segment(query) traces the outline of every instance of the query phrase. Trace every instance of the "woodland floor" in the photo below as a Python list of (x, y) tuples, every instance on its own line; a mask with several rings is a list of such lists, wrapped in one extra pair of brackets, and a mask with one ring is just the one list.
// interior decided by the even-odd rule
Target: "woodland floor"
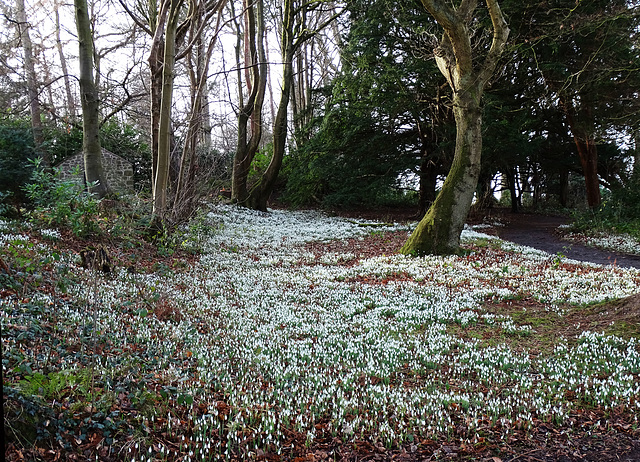
[[(422, 441), (417, 444), (396, 445), (391, 448), (361, 440), (350, 444), (321, 431), (311, 447), (305, 446), (304, 435), (293, 432), (288, 436), (292, 447), (300, 448), (285, 457), (262, 453), (256, 456), (262, 460), (291, 460), (295, 462), (340, 460), (345, 461), (394, 461), (475, 460), (486, 462), (515, 462), (640, 461), (640, 430), (627, 411), (614, 409), (606, 411), (598, 407), (578, 407), (562, 425), (547, 421), (537, 420), (531, 429), (514, 429), (505, 443), (499, 427), (489, 426), (483, 431), (484, 436), (474, 443), (452, 445), (447, 439)], [(633, 336), (640, 337), (640, 294), (622, 300), (593, 305), (590, 309), (570, 311), (563, 317), (548, 311), (543, 304), (533, 299), (495, 302), (486, 306), (487, 311), (516, 317), (524, 306), (531, 317), (534, 312), (539, 322), (534, 327), (534, 334), (512, 346), (516, 349), (525, 348), (533, 357), (549, 348), (558, 336), (575, 337), (580, 325), (606, 329), (610, 326), (624, 325)], [(502, 211), (494, 211), (482, 217), (475, 217), (472, 222), (498, 222), (504, 224), (482, 231), (514, 242), (568, 258), (608, 265), (640, 268), (640, 257), (604, 251), (562, 240), (556, 231), (558, 226), (568, 221), (564, 218), (529, 214), (513, 214)], [(406, 239), (406, 232), (371, 234), (364, 239), (349, 239), (306, 244), (306, 250), (317, 255), (348, 252), (365, 257), (394, 254)], [(11, 442), (5, 454), (6, 460), (82, 460), (76, 453), (68, 454), (58, 451), (20, 448)], [(176, 265), (178, 259), (194, 259), (191, 255), (175, 255), (171, 258), (159, 258), (151, 249), (143, 246), (138, 251), (138, 271), (145, 272)], [(412, 211), (377, 210), (351, 212), (346, 215), (385, 221), (408, 221)], [(505, 340), (490, 328), (471, 326), (456, 332), (462, 338), (479, 338), (488, 342)], [(65, 235), (59, 245), (77, 252), (89, 243)], [(171, 435), (150, 435), (157, 441), (171, 440)], [(367, 280), (367, 284), (386, 283), (382, 281)], [(176, 414), (188, 410), (175, 408)], [(12, 295), (4, 290), (3, 298)], [(113, 253), (117, 258), (117, 250), (114, 246)], [(573, 400), (568, 394), (564, 399)], [(92, 457), (99, 457), (92, 451)]]
[[(626, 253), (604, 250), (563, 239), (559, 226), (569, 224), (571, 220), (564, 216), (522, 212), (513, 214), (509, 209), (496, 208), (484, 211), (472, 213), (468, 219), (469, 224), (476, 224), (485, 223), (497, 225), (482, 231), (488, 234), (493, 234), (503, 239), (544, 251), (553, 254), (580, 261), (589, 262), (605, 265), (613, 264), (622, 267), (640, 268), (640, 256)], [(382, 221), (398, 221), (402, 222), (415, 220), (415, 209), (398, 209), (384, 208), (380, 210), (360, 210), (338, 213), (345, 216), (357, 216), (363, 218)]]
[(622, 267), (629, 267), (640, 268), (640, 256), (611, 251), (607, 251), (563, 240), (562, 235), (558, 230), (559, 225), (569, 224), (570, 220), (564, 217), (525, 213), (516, 214), (502, 211), (488, 213), (483, 220), (488, 221), (498, 218), (505, 226), (495, 228), (497, 234), (500, 238), (545, 251), (551, 254), (561, 254), (571, 259), (606, 265), (612, 264)]
[[(597, 426), (586, 432), (562, 429), (541, 422), (529, 435), (514, 435), (512, 445), (499, 451), (510, 455), (499, 457), (490, 455), (497, 448), (488, 442), (485, 448), (474, 455), (465, 453), (465, 448), (441, 445), (439, 454), (446, 460), (480, 460), (488, 462), (513, 461), (531, 462), (606, 461), (640, 462), (640, 432), (629, 433), (625, 428), (625, 423), (615, 424), (610, 430), (602, 431)], [(527, 213), (513, 213), (502, 208), (470, 216), (470, 223), (497, 223), (502, 224), (482, 231), (513, 242), (579, 261), (624, 267), (640, 268), (640, 256), (598, 249), (593, 247), (563, 240), (558, 227), (569, 223), (570, 219), (562, 216)], [(559, 323), (557, 317), (544, 328), (539, 327), (529, 350), (532, 354), (545, 342), (541, 339), (576, 334), (574, 326), (582, 324), (598, 328), (596, 324), (621, 322), (635, 324), (640, 336), (640, 294), (626, 300), (597, 306), (591, 314), (573, 314)], [(373, 255), (394, 253), (404, 242), (406, 236), (399, 232), (393, 240), (388, 234), (385, 238), (370, 238), (366, 241), (335, 242), (326, 250), (339, 251), (357, 248), (358, 253)], [(384, 209), (377, 211), (351, 211), (344, 215), (383, 221), (408, 221), (414, 218), (411, 210)], [(403, 452), (399, 454), (378, 454), (360, 449), (347, 456), (345, 460), (418, 460), (429, 461), (437, 458)], [(537, 302), (524, 300), (515, 306), (510, 303), (497, 306), (496, 311), (502, 313), (519, 310), (523, 306), (542, 314), (544, 310)], [(603, 418), (589, 411), (575, 416), (578, 426)], [(611, 315), (605, 320), (599, 316), (597, 322), (595, 314), (611, 311)]]

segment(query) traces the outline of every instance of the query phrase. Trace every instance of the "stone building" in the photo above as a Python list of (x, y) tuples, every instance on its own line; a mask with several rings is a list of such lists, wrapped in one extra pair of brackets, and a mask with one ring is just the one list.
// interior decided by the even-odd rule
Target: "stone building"
[[(105, 149), (102, 149), (102, 163), (105, 174), (110, 187), (114, 192), (121, 194), (134, 193), (134, 168), (132, 163), (122, 157), (115, 154)], [(56, 166), (60, 169), (60, 177), (63, 179), (69, 179), (73, 178), (73, 174), (77, 169), (81, 174), (78, 179), (84, 181), (84, 162), (82, 153), (79, 153), (66, 159)]]

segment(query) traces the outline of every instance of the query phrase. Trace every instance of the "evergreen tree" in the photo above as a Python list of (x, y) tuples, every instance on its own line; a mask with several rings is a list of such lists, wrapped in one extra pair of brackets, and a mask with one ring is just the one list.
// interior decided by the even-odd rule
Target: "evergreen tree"
[(314, 135), (294, 155), (289, 166), (288, 196), (296, 203), (316, 201), (329, 205), (376, 204), (393, 190), (404, 187), (400, 179), (411, 180), (420, 179), (423, 208), (435, 198), (435, 176), (446, 172), (448, 159), (443, 150), (452, 133), (452, 117), (450, 107), (450, 93), (433, 60), (424, 58), (424, 44), (429, 41), (428, 26), (435, 27), (435, 23), (418, 4), (409, 5), (383, 0), (358, 0), (348, 5), (349, 31), (342, 54), (343, 71), (323, 93), (325, 110), (310, 129)]

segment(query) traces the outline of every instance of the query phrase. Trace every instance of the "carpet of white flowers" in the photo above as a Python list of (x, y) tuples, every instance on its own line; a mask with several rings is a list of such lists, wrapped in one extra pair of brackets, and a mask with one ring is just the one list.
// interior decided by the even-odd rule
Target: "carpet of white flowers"
[[(315, 255), (304, 248), (306, 243), (362, 238), (373, 232), (408, 229), (400, 226), (369, 227), (371, 223), (332, 217), (315, 212), (272, 211), (266, 214), (225, 206), (212, 207), (207, 220), (218, 228), (212, 235), (198, 237), (205, 253), (190, 269), (162, 274), (129, 274), (122, 269), (113, 280), (101, 282), (97, 291), (88, 283), (71, 288), (79, 297), (95, 298), (97, 330), (125, 352), (144, 348), (150, 357), (142, 369), (176, 386), (174, 392), (193, 407), (191, 460), (238, 455), (249, 459), (267, 450), (285, 454), (290, 450), (287, 435), (292, 431), (304, 434), (309, 446), (321, 431), (347, 441), (362, 439), (387, 445), (445, 436), (474, 443), (485, 428), (527, 428), (536, 419), (562, 423), (577, 403), (609, 409), (622, 408), (640, 416), (640, 342), (586, 331), (577, 338), (558, 339), (553, 353), (538, 356), (510, 348), (507, 343), (487, 344), (478, 339), (458, 337), (454, 330), (483, 324), (501, 329), (506, 338), (531, 337), (532, 327), (484, 310), (483, 302), (530, 297), (561, 313), (570, 304), (584, 304), (631, 295), (640, 292), (640, 271), (560, 261), (558, 257), (466, 229), (462, 237), (465, 243), (481, 242), (487, 251), (460, 256), (414, 258), (397, 255), (362, 258), (356, 253)], [(142, 304), (130, 302), (142, 293), (167, 301), (179, 310), (180, 316), (163, 320), (149, 314)], [(102, 357), (99, 367), (107, 377), (126, 367), (126, 354)], [(64, 326), (81, 325), (86, 312), (71, 305), (59, 309), (57, 317), (78, 321)], [(173, 428), (172, 415), (158, 415), (145, 424)], [(171, 450), (160, 445), (137, 457), (153, 457)], [(1, 242), (20, 237), (1, 235)], [(129, 316), (126, 330), (122, 322), (125, 312)]]
[[(612, 235), (602, 232), (593, 232), (590, 234), (576, 233), (570, 231), (564, 234), (564, 239), (597, 248), (632, 254), (636, 255), (640, 255), (640, 242), (632, 236), (627, 234)], [(572, 229), (569, 226), (564, 229)]]

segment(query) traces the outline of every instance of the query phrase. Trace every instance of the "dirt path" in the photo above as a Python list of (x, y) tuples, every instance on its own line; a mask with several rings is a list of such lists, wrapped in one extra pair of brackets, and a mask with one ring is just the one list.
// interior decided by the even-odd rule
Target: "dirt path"
[(562, 240), (556, 232), (557, 227), (570, 221), (566, 218), (523, 213), (518, 214), (506, 213), (499, 216), (505, 226), (496, 228), (497, 235), (503, 239), (545, 251), (552, 254), (561, 254), (569, 258), (581, 261), (586, 261), (605, 265), (612, 264), (622, 267), (629, 267), (640, 268), (640, 256), (631, 255), (598, 249)]

